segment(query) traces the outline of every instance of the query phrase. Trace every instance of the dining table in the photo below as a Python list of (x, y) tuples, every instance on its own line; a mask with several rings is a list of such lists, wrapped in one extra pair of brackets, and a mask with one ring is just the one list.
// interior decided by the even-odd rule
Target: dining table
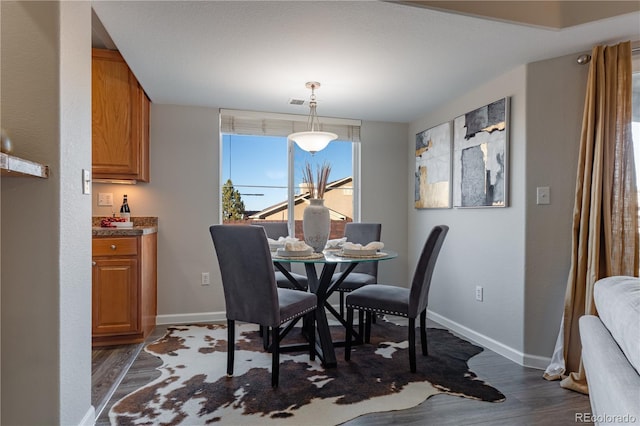
[[(276, 268), (284, 274), (294, 287), (302, 291), (311, 291), (317, 296), (316, 323), (316, 352), (325, 367), (331, 368), (337, 366), (335, 351), (336, 342), (333, 343), (326, 310), (328, 310), (346, 327), (346, 322), (328, 302), (329, 297), (355, 268), (359, 263), (390, 260), (398, 256), (397, 252), (386, 248), (372, 255), (346, 255), (340, 250), (325, 250), (321, 253), (313, 253), (308, 255), (294, 256), (282, 256), (272, 253), (272, 260)], [(300, 284), (289, 272), (285, 264), (303, 263), (307, 275), (308, 289)], [(349, 265), (337, 275), (337, 279), (333, 280), (337, 265)], [(315, 265), (323, 265), (319, 276)]]

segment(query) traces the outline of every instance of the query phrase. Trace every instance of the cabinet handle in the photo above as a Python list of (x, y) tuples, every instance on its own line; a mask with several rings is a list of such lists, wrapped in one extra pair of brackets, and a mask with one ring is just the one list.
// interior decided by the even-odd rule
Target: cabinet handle
[(94, 261), (92, 261), (92, 266), (96, 266), (96, 262)]
[(109, 247), (113, 250), (116, 250), (117, 246), (116, 248), (116, 245), (113, 244)]

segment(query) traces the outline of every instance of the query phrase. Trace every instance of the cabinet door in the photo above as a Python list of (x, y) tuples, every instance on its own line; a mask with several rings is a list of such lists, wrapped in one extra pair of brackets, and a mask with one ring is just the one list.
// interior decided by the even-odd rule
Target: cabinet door
[(138, 83), (137, 86), (136, 97), (134, 107), (137, 112), (138, 117), (134, 124), (135, 133), (140, 142), (138, 157), (138, 173), (137, 180), (145, 182), (149, 182), (149, 130), (150, 108), (150, 101), (143, 88)]
[(94, 259), (95, 264), (93, 268), (92, 321), (92, 331), (94, 335), (109, 334), (125, 334), (139, 331), (138, 298), (138, 260), (134, 258), (111, 258), (109, 259)]
[(146, 96), (124, 60), (118, 52), (94, 49), (92, 63), (92, 168), (94, 178), (133, 179), (148, 181), (148, 146), (143, 145), (148, 143), (148, 114), (146, 114), (143, 99)]

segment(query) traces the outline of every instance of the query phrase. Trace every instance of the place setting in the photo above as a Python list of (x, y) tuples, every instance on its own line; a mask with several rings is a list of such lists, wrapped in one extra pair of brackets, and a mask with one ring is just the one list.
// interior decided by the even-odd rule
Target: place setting
[(345, 237), (336, 239), (328, 240), (322, 253), (315, 253), (312, 247), (294, 237), (281, 237), (277, 240), (268, 238), (269, 247), (273, 258), (295, 258), (318, 259), (324, 257), (324, 251), (334, 256), (346, 258), (370, 258), (384, 257), (389, 254), (381, 251), (384, 247), (384, 243), (377, 241), (373, 241), (367, 244), (362, 244), (349, 242)]
[(356, 243), (344, 242), (339, 250), (334, 254), (340, 257), (355, 258), (369, 258), (384, 257), (388, 255), (387, 253), (381, 251), (384, 247), (384, 243), (378, 241), (374, 241), (364, 245)]
[(297, 238), (287, 237), (280, 237), (277, 241), (270, 239), (268, 239), (273, 258), (283, 258), (312, 259), (323, 258), (323, 253), (314, 253), (313, 248), (302, 241), (297, 240)]

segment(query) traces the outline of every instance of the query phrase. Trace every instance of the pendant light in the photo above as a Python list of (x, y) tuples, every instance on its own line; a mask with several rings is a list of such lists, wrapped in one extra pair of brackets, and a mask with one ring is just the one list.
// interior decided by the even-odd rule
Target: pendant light
[(310, 112), (308, 120), (308, 131), (294, 133), (289, 135), (288, 138), (298, 144), (300, 148), (313, 154), (323, 149), (333, 140), (337, 139), (338, 136), (334, 133), (315, 130), (320, 127), (316, 111), (317, 104), (316, 100), (315, 91), (316, 88), (320, 87), (320, 82), (307, 82), (305, 87), (311, 89), (311, 95), (309, 104), (310, 108)]

